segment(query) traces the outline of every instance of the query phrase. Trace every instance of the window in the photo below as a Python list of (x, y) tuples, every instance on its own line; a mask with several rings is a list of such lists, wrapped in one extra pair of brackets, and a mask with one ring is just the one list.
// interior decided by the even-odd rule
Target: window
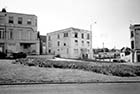
[(75, 44), (78, 45), (78, 40), (75, 40)]
[(23, 17), (22, 19), (22, 17), (18, 17), (18, 24), (22, 24)]
[(51, 36), (48, 36), (48, 40), (51, 41)]
[(90, 39), (90, 36), (88, 32), (87, 37), (87, 39)]
[(76, 38), (78, 38), (78, 33), (76, 31), (74, 34), (75, 39)]
[(87, 40), (87, 45), (90, 46), (90, 42), (88, 41)]
[(68, 37), (68, 32), (66, 33), (64, 33), (64, 37)]
[(13, 30), (11, 28), (9, 31), (9, 39), (13, 39)]
[(74, 49), (74, 54), (78, 54), (78, 49)]
[(12, 24), (14, 23), (14, 17), (13, 16), (9, 16), (9, 23), (13, 23)]
[(0, 28), (0, 39), (4, 39), (4, 29), (2, 28)]
[(37, 19), (35, 19), (35, 26), (37, 26)]
[(57, 45), (60, 46), (60, 42), (58, 40)]
[(60, 35), (58, 33), (57, 38), (60, 39)]
[(82, 33), (81, 36), (82, 39), (84, 39), (84, 33)]
[(131, 48), (134, 49), (134, 41), (131, 41)]
[(82, 41), (82, 46), (84, 46), (84, 41)]
[(135, 32), (131, 31), (131, 38), (134, 37), (134, 33)]
[(51, 47), (52, 46), (50, 41), (49, 43), (48, 41), (48, 47)]
[(66, 46), (66, 43), (64, 43), (64, 46)]
[(67, 55), (69, 52), (69, 48), (67, 48)]
[(51, 53), (51, 50), (49, 48), (48, 53)]
[(29, 25), (33, 24), (31, 23), (31, 19), (28, 19), (27, 22), (28, 26)]

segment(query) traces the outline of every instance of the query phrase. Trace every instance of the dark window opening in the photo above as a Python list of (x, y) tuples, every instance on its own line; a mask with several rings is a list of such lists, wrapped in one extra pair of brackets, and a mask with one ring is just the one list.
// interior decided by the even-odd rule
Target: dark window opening
[(131, 38), (134, 37), (134, 33), (135, 32), (131, 31)]
[(66, 43), (64, 43), (64, 46), (66, 46)]
[(60, 46), (60, 42), (58, 40), (57, 45)]
[(134, 49), (134, 41), (131, 41), (131, 49)]
[(18, 24), (22, 24), (23, 17), (22, 19), (22, 17), (18, 17)]
[(51, 53), (51, 50), (49, 48), (48, 52)]
[(82, 32), (81, 37), (83, 40), (84, 38), (84, 34)]
[(12, 24), (14, 23), (14, 18), (15, 17), (11, 16), (9, 18), (9, 23), (13, 23)]
[(30, 25), (32, 24), (30, 19), (28, 19), (27, 24)]
[(76, 38), (78, 38), (78, 33), (76, 31), (74, 34), (75, 39)]

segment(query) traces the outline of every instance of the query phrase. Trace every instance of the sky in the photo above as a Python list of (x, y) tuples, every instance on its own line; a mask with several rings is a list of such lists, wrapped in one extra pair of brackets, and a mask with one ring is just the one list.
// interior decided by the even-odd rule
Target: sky
[(39, 30), (41, 35), (46, 35), (46, 32), (47, 33), (67, 28), (72, 27), (78, 28), (81, 29), (90, 30), (90, 25), (92, 25), (92, 36), (93, 42), (92, 44), (93, 48), (102, 48), (104, 43), (104, 47), (111, 48), (109, 49), (116, 47), (114, 48), (120, 49), (123, 47), (130, 47), (130, 32), (129, 28), (130, 24), (133, 24), (140, 23), (140, 0), (0, 0), (0, 9), (5, 8), (6, 8), (7, 12), (13, 12), (31, 14), (35, 14), (38, 18), (38, 32)]

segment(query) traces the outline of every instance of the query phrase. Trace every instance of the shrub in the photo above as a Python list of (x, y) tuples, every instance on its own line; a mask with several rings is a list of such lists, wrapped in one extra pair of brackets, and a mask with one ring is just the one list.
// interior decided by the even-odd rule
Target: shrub
[(4, 52), (0, 52), (0, 59), (5, 59), (6, 58), (6, 54)]

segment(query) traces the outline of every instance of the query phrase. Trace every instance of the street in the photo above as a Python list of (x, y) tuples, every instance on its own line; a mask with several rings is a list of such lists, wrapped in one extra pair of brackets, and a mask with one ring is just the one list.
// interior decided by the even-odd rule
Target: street
[(8, 85), (10, 86), (6, 85), (0, 86), (0, 94), (139, 94), (140, 90), (140, 83), (92, 83), (90, 84), (46, 84), (30, 85)]

